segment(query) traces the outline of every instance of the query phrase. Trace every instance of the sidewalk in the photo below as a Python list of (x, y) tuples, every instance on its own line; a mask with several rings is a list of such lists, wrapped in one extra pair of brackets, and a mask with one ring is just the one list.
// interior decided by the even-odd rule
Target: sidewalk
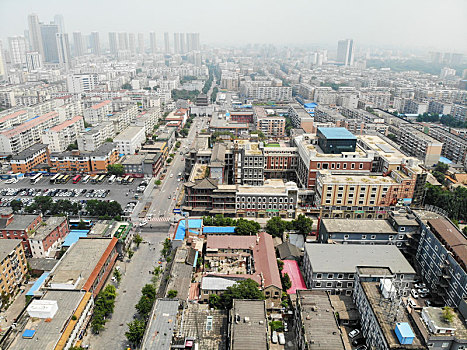
[(18, 292), (15, 296), (15, 300), (13, 302), (6, 311), (0, 312), (0, 334), (7, 329), (14, 323), (16, 318), (25, 306), (26, 304), (26, 297), (25, 299), (26, 292), (33, 286), (28, 284), (25, 291), (22, 294)]

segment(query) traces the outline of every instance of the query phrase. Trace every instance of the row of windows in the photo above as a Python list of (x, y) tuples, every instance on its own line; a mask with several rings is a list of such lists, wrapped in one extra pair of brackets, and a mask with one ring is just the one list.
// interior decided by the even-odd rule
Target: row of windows
[(274, 197), (241, 197), (241, 200), (239, 197), (237, 201), (244, 202), (246, 198), (246, 202), (251, 202), (255, 203), (257, 198), (258, 203), (262, 203), (261, 202), (265, 203), (269, 202), (270, 203), (278, 203), (276, 202), (283, 203), (281, 202), (287, 203), (288, 201), (293, 204), (294, 200), (291, 196), (289, 201), (287, 197), (278, 197), (280, 198)]
[[(340, 167), (341, 163), (331, 163), (329, 166), (329, 163), (317, 163), (317, 169), (340, 169)], [(351, 165), (350, 169), (355, 169), (356, 165), (355, 163), (351, 163)], [(364, 163), (359, 163), (358, 169), (363, 169), (363, 167)], [(343, 169), (347, 169), (347, 163), (343, 163), (342, 166)]]
[[(342, 279), (344, 278), (344, 274), (335, 274), (331, 273), (329, 274), (325, 274), (326, 277), (327, 275), (327, 279), (334, 279), (334, 276), (337, 275), (337, 279)], [(323, 274), (319, 273), (317, 273), (316, 276), (317, 279), (321, 279), (323, 278)], [(348, 277), (348, 279), (352, 279), (354, 278), (354, 274), (349, 274)]]
[[(258, 204), (257, 207), (259, 209), (267, 209), (265, 208), (272, 209), (276, 209), (283, 210), (281, 209), (287, 210), (287, 204), (282, 205), (282, 204), (276, 205), (278, 204), (267, 204), (269, 205), (263, 204)], [(237, 209), (256, 209), (256, 204), (249, 204), (245, 205), (243, 202), (240, 206), (240, 204), (237, 204)], [(293, 204), (289, 204), (289, 209), (294, 209), (294, 208)]]
[[(337, 288), (342, 287), (343, 287), (343, 282), (337, 282), (336, 285)], [(347, 288), (352, 288), (353, 286), (353, 282), (347, 282)], [(327, 288), (332, 287), (332, 282), (326, 282), (326, 285), (325, 285)], [(315, 287), (322, 287), (322, 283), (320, 282), (316, 282)]]

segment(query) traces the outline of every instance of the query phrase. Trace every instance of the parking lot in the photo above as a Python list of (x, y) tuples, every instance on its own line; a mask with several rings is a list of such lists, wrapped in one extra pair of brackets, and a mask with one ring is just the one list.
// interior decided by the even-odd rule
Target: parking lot
[(90, 182), (86, 183), (79, 182), (75, 184), (70, 180), (65, 184), (50, 184), (50, 177), (42, 176), (44, 177), (35, 184), (31, 184), (30, 177), (18, 179), (16, 183), (6, 183), (5, 179), (0, 182), (0, 206), (6, 207), (15, 199), (22, 201), (25, 206), (32, 204), (35, 196), (51, 196), (54, 201), (62, 199), (66, 199), (72, 202), (79, 202), (83, 204), (88, 200), (97, 199), (95, 200), (118, 201), (124, 209), (129, 202), (134, 202), (138, 187), (144, 179), (135, 179), (132, 184), (125, 185), (114, 182), (110, 184), (106, 181), (100, 183), (94, 184)]

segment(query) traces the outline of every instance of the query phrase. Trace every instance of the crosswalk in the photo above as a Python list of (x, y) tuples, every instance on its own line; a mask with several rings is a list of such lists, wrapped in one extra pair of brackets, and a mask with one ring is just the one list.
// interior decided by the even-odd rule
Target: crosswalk
[(170, 221), (170, 218), (164, 217), (155, 217), (157, 218), (153, 218), (149, 220), (147, 221), (149, 222), (166, 222)]

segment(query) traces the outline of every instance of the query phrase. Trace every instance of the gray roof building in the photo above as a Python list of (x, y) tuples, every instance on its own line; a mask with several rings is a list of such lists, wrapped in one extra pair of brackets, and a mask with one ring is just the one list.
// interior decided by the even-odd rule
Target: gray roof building
[(268, 349), (268, 325), (266, 315), (266, 305), (264, 300), (244, 300), (234, 299), (231, 311), (230, 338), (230, 350), (264, 350)]
[(179, 302), (177, 299), (158, 299), (148, 322), (149, 323), (141, 347), (144, 350), (170, 350), (174, 331), (177, 325), (177, 317)]
[(20, 243), (21, 245), (22, 240), (16, 239), (11, 240), (5, 239), (0, 239), (0, 264)]

